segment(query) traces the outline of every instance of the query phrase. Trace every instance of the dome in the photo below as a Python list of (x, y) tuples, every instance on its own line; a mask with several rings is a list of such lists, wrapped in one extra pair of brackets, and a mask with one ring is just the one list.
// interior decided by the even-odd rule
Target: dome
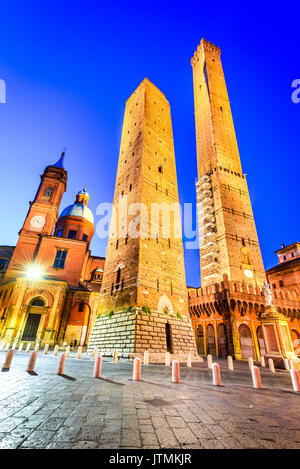
[(79, 203), (73, 203), (75, 204), (69, 206), (64, 209), (60, 216), (60, 218), (67, 216), (71, 216), (83, 218), (87, 220), (91, 223), (94, 224), (94, 218), (92, 212), (86, 205)]

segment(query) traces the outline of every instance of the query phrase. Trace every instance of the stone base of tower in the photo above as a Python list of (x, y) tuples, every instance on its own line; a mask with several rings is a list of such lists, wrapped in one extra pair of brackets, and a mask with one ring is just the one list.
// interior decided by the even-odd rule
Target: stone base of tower
[(101, 315), (96, 319), (90, 339), (88, 349), (88, 353), (92, 353), (95, 348), (98, 348), (100, 353), (104, 356), (112, 356), (115, 349), (118, 350), (118, 356), (122, 358), (131, 359), (138, 357), (142, 358), (145, 351), (149, 351), (150, 358), (150, 362), (165, 362), (165, 353), (168, 349), (171, 354), (171, 359), (178, 359), (185, 362), (188, 353), (192, 353), (192, 361), (202, 361), (197, 352), (194, 333), (190, 318), (185, 316), (179, 317), (153, 312), (149, 314), (135, 308), (130, 311), (117, 312), (110, 317), (107, 315)]

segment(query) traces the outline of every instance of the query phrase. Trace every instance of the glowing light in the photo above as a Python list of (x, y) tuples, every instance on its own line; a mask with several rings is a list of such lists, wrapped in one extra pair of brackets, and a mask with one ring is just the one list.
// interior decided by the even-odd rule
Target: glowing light
[(43, 269), (39, 266), (34, 264), (30, 264), (26, 269), (26, 277), (29, 278), (36, 280), (42, 278), (43, 274)]

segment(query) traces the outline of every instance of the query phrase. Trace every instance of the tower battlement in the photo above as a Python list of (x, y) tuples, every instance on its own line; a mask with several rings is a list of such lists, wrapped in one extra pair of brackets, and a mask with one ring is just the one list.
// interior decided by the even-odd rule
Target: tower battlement
[(198, 62), (200, 58), (203, 54), (204, 50), (212, 52), (220, 56), (221, 54), (221, 49), (217, 46), (203, 38), (202, 38), (200, 43), (197, 47), (196, 51), (191, 59), (191, 66), (192, 64), (193, 68), (197, 61)]

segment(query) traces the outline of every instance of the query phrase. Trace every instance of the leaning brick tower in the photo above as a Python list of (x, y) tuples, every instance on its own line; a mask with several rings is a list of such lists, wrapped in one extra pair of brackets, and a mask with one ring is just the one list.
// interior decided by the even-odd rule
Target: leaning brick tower
[(126, 103), (113, 206), (114, 208), (107, 249), (105, 267), (100, 298), (99, 315), (95, 322), (88, 349), (98, 347), (103, 354), (111, 355), (114, 349), (118, 349), (121, 356), (131, 358), (141, 354), (148, 349), (153, 360), (162, 360), (164, 352), (169, 351), (177, 356), (190, 352), (196, 354), (195, 339), (188, 311), (188, 306), (184, 264), (176, 170), (170, 107), (163, 93), (146, 78), (138, 87)]
[(191, 61), (193, 69), (195, 113), (198, 173), (197, 192), (199, 231), (201, 282), (202, 287), (222, 282), (224, 280), (242, 282), (261, 287), (266, 278), (245, 175), (242, 169), (232, 116), (220, 55), (220, 49), (207, 41), (202, 39)]

